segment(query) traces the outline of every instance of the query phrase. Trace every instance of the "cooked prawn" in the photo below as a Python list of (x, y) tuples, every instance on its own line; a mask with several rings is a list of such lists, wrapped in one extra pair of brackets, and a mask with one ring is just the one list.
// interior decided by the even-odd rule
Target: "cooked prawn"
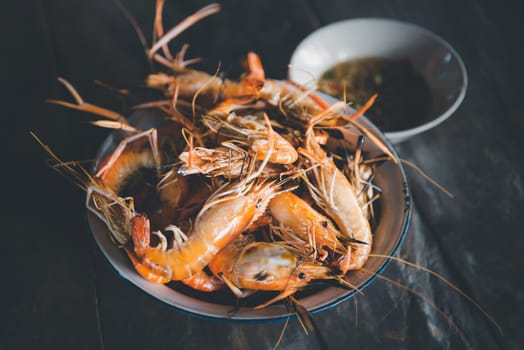
[[(294, 236), (298, 238), (299, 244), (303, 246), (308, 245), (314, 250), (313, 258), (317, 258), (316, 253), (320, 253), (319, 259), (324, 261), (330, 252), (341, 255), (338, 260), (342, 261), (349, 256), (345, 247), (347, 244), (347, 238), (339, 232), (330, 219), (321, 214), (310, 206), (307, 202), (291, 192), (284, 192), (274, 197), (270, 202), (268, 208), (273, 218), (280, 227), (282, 239), (287, 242), (295, 241), (291, 238)], [(345, 262), (340, 264), (344, 266)]]
[(314, 138), (313, 122), (306, 131), (305, 149), (299, 151), (308, 158), (311, 163), (318, 165), (312, 168), (308, 174), (311, 181), (306, 182), (314, 200), (335, 222), (340, 230), (351, 240), (351, 254), (350, 261), (344, 266), (340, 267), (342, 271), (354, 270), (362, 267), (367, 260), (372, 248), (372, 234), (369, 222), (352, 185), (345, 176), (337, 167), (332, 157), (330, 158)]
[[(210, 276), (204, 271), (200, 271), (189, 278), (179, 281), (196, 290), (207, 292), (211, 292), (219, 290), (224, 287), (224, 283), (219, 279), (214, 276)], [(124, 249), (137, 272), (145, 279), (152, 283), (163, 284), (170, 282), (168, 278), (157, 274), (148, 266), (142, 263), (131, 248), (125, 247)]]
[[(215, 133), (234, 138), (237, 140), (247, 142), (255, 153), (258, 159), (263, 159), (268, 151), (267, 135), (269, 126), (264, 121), (265, 117), (254, 114), (238, 114), (234, 111), (256, 107), (240, 103), (230, 100), (226, 100), (210, 111), (203, 117), (204, 124)], [(275, 150), (270, 154), (269, 162), (280, 164), (291, 164), (297, 160), (298, 154), (290, 142), (274, 131), (275, 141)]]
[[(183, 163), (178, 170), (179, 174), (184, 176), (198, 173), (210, 176), (223, 176), (227, 178), (237, 178), (244, 172), (248, 159), (248, 155), (245, 150), (231, 143), (224, 143), (223, 145), (215, 148), (196, 147), (191, 150), (182, 152), (179, 158)], [(190, 155), (192, 158), (190, 162)]]
[[(246, 184), (243, 180), (229, 187), (222, 188), (209, 198), (195, 220), (192, 231), (186, 241), (175, 247), (168, 249), (162, 246), (152, 247), (135, 246), (135, 252), (141, 261), (151, 267), (157, 274), (173, 280), (179, 280), (188, 278), (205, 268), (216, 253), (240, 234), (264, 212), (270, 199), (277, 193), (277, 184), (261, 182)], [(145, 227), (144, 221), (148, 220), (145, 216), (133, 221)], [(185, 235), (174, 227), (175, 235)]]
[(222, 249), (210, 263), (209, 267), (215, 276), (222, 278), (225, 282), (240, 298), (244, 295), (238, 288), (253, 290), (282, 291), (275, 297), (255, 308), (262, 308), (291, 295), (308, 285), (313, 279), (321, 279), (332, 278), (330, 274), (331, 269), (317, 262), (301, 260), (298, 255), (294, 253), (283, 244), (264, 242), (254, 242), (248, 237), (241, 237)]
[[(165, 284), (171, 281), (171, 279), (158, 273), (147, 264), (143, 263), (140, 258), (136, 255), (135, 250), (139, 247), (147, 247), (150, 243), (150, 234), (151, 230), (149, 225), (149, 221), (144, 215), (138, 215), (134, 217), (131, 225), (133, 230), (132, 236), (134, 248), (125, 247), (126, 252), (138, 273), (147, 280), (153, 283)], [(224, 284), (221, 280), (213, 276), (208, 275), (205, 271), (202, 270), (185, 279), (182, 279), (181, 282), (199, 291), (210, 292), (218, 290), (223, 288)], [(162, 239), (160, 234), (156, 233), (161, 239), (161, 244), (165, 250), (167, 243), (167, 241)], [(176, 244), (176, 239), (173, 244)]]

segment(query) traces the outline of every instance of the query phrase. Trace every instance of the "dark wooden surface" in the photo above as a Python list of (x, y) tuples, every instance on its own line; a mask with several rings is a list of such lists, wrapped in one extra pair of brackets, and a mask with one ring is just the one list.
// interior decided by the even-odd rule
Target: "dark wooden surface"
[[(397, 147), (401, 156), (420, 166), (456, 195), (451, 200), (410, 170), (414, 199), (414, 210), (410, 230), (399, 256), (445, 276), (475, 299), (502, 327), (503, 335), (472, 305), (446, 285), (427, 274), (393, 262), (384, 275), (417, 292), (426, 300), (384, 280), (378, 280), (360, 297), (314, 317), (330, 349), (362, 348), (373, 349), (518, 349), (524, 347), (524, 254), (524, 217), (522, 81), (523, 43), (518, 2), (469, 0), (355, 1), (318, 0), (225, 1), (222, 12), (190, 29), (174, 44), (191, 43), (190, 55), (206, 58), (200, 68), (214, 70), (220, 60), (223, 70), (233, 75), (240, 73), (239, 61), (249, 49), (260, 53), (269, 77), (284, 79), (292, 50), (305, 36), (318, 27), (341, 19), (372, 16), (401, 19), (426, 27), (449, 41), (463, 57), (471, 82), (464, 103), (454, 115), (442, 125)], [(92, 238), (85, 218), (84, 193), (46, 167), (45, 156), (28, 133), (32, 130), (45, 140), (65, 159), (91, 159), (107, 132), (88, 125), (82, 114), (45, 104), (45, 98), (69, 98), (55, 78), (62, 75), (75, 84), (85, 98), (111, 108), (126, 111), (121, 101), (92, 82), (97, 79), (122, 88), (139, 84), (149, 69), (133, 29), (113, 1), (36, 0), (28, 2), (12, 2), (2, 11), (3, 55), (3, 112), (2, 144), (8, 155), (2, 167), (3, 198), (1, 204), (3, 254), (1, 349), (270, 349), (275, 345), (284, 324), (245, 325), (213, 322), (190, 317), (154, 299), (119, 277), (103, 256)], [(280, 349), (316, 348), (319, 344), (294, 321), (289, 324)], [(150, 39), (154, 1), (122, 1)], [(170, 0), (166, 5), (165, 22), (173, 24), (209, 2)], [(443, 318), (432, 305), (446, 313)]]

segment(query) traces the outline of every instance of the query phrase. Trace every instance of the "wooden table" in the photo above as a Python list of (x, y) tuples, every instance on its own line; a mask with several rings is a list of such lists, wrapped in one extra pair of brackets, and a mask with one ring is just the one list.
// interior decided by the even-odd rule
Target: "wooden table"
[[(502, 4), (492, 0), (355, 1), (313, 0), (250, 1), (224, 1), (222, 12), (202, 22), (180, 36), (174, 44), (191, 43), (189, 54), (206, 58), (201, 67), (213, 71), (220, 60), (222, 70), (233, 76), (240, 74), (239, 62), (249, 49), (260, 53), (268, 77), (285, 79), (291, 53), (298, 43), (316, 28), (338, 20), (361, 17), (389, 17), (422, 25), (446, 39), (463, 57), (470, 79), (465, 102), (451, 118), (440, 126), (398, 146), (400, 156), (417, 164), (454, 194), (454, 199), (449, 198), (413, 171), (409, 171), (414, 198), (414, 210), (409, 232), (399, 256), (445, 276), (479, 303), (500, 325), (503, 334), (475, 307), (447, 285), (428, 274), (393, 261), (383, 276), (399, 282), (404, 288), (380, 279), (365, 290), (365, 294), (314, 317), (329, 348), (406, 349), (516, 349), (524, 347), (524, 277), (524, 244), (523, 119), (520, 107), (523, 53), (521, 20), (517, 1)], [(237, 324), (215, 322), (189, 316), (150, 297), (120, 277), (97, 248), (89, 230), (84, 207), (84, 193), (50, 170), (45, 163), (45, 156), (28, 133), (34, 130), (65, 159), (91, 159), (108, 132), (88, 125), (84, 115), (44, 103), (45, 98), (70, 98), (56, 80), (57, 75), (71, 80), (86, 99), (117, 110), (126, 110), (121, 100), (92, 81), (97, 80), (119, 87), (137, 86), (149, 69), (134, 31), (116, 3), (110, 1), (36, 0), (20, 4), (11, 2), (3, 13), (7, 75), (4, 85), (5, 103), (3, 137), (8, 156), (3, 167), (2, 231), (4, 239), (3, 320), (0, 349), (270, 349), (276, 344), (284, 324)], [(287, 328), (279, 349), (317, 348), (316, 338), (306, 335), (297, 321), (291, 321)], [(122, 1), (150, 40), (154, 9), (153, 1)], [(173, 24), (208, 3), (206, 1), (167, 1), (164, 22)]]

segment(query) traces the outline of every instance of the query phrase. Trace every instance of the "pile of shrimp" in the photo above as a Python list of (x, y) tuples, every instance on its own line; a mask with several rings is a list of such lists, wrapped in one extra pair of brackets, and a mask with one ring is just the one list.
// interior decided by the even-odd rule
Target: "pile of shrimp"
[[(141, 130), (119, 113), (85, 102), (71, 84), (64, 79), (59, 79), (75, 99), (75, 103), (53, 100), (49, 101), (102, 117), (92, 124), (117, 130), (125, 135), (109, 153), (101, 158), (93, 174), (83, 169), (81, 165), (63, 162), (44, 144), (57, 168), (71, 175), (87, 192), (87, 208), (107, 224), (112, 240), (125, 251), (138, 273), (150, 282), (163, 284), (177, 280), (197, 290), (207, 292), (227, 289), (240, 299), (259, 291), (274, 291), (258, 308), (262, 308), (288, 297), (305, 288), (313, 281), (331, 280), (339, 285), (353, 288), (345, 277), (352, 271), (361, 269), (370, 255), (373, 242), (373, 202), (381, 192), (372, 184), (375, 162), (366, 158), (361, 145), (371, 141), (382, 150), (386, 158), (395, 159), (387, 147), (356, 121), (373, 103), (374, 97), (363, 107), (351, 115), (344, 113), (345, 101), (330, 105), (309, 89), (293, 83), (267, 79), (260, 59), (253, 51), (246, 55), (244, 74), (236, 81), (189, 68), (194, 61), (185, 59), (186, 45), (176, 54), (171, 53), (167, 44), (181, 32), (205, 17), (219, 11), (217, 4), (206, 6), (165, 33), (162, 24), (162, 1), (158, 0), (155, 22), (155, 40), (148, 52), (148, 58), (161, 69), (145, 78), (145, 86), (159, 91), (160, 98), (135, 107), (160, 110), (166, 116), (158, 128)], [(332, 131), (338, 129), (355, 134), (358, 140), (351, 150), (349, 146), (336, 153), (330, 146)]]

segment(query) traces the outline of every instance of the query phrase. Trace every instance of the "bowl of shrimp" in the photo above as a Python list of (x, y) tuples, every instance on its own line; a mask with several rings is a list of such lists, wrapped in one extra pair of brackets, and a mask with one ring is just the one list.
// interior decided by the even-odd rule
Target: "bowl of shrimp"
[[(61, 161), (46, 145), (39, 141), (50, 156), (54, 168), (68, 175), (85, 190), (88, 221), (96, 242), (109, 262), (121, 276), (148, 294), (181, 311), (204, 318), (237, 321), (285, 320), (300, 309), (307, 314), (321, 312), (347, 300), (373, 282), (399, 248), (408, 230), (411, 209), (410, 190), (405, 171), (391, 143), (364, 115), (373, 101), (355, 111), (345, 103), (297, 84), (266, 78), (260, 58), (252, 51), (246, 55), (246, 72), (237, 80), (224, 79), (189, 67), (183, 49), (178, 55), (169, 54), (167, 42), (183, 29), (175, 27), (150, 48), (147, 56), (165, 68), (148, 74), (144, 85), (156, 93), (154, 100), (134, 107), (132, 114), (124, 115), (84, 101), (69, 81), (59, 79), (77, 103), (53, 100), (49, 102), (97, 115), (102, 118), (92, 123), (113, 130), (101, 146), (91, 172), (78, 163)], [(192, 22), (219, 11), (218, 5), (209, 5), (190, 17)]]
[[(134, 130), (146, 130), (130, 135), (124, 131), (113, 132), (101, 147), (95, 173), (102, 183), (88, 187), (89, 223), (97, 243), (108, 260), (121, 276), (150, 295), (180, 310), (200, 317), (238, 321), (284, 320), (296, 314), (289, 302), (297, 303), (312, 314), (334, 307), (362, 291), (387, 267), (388, 257), (395, 254), (407, 232), (410, 215), (410, 192), (405, 172), (392, 146), (381, 131), (360, 114), (328, 96), (310, 92), (300, 107), (294, 104), (305, 96), (302, 88), (279, 81), (264, 79), (269, 94), (247, 102), (233, 104), (228, 100), (209, 110), (202, 117), (206, 132), (197, 136), (184, 134), (185, 129), (159, 109), (143, 109), (135, 112), (127, 119)], [(309, 108), (320, 109), (305, 118), (287, 119), (290, 114)], [(272, 101), (279, 90), (287, 101)], [(279, 109), (287, 110), (287, 117)]]

